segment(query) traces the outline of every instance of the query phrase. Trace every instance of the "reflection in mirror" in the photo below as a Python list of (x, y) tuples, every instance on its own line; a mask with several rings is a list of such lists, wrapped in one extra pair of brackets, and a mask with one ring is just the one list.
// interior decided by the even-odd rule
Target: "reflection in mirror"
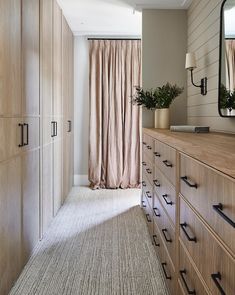
[(219, 107), (220, 115), (226, 117), (230, 117), (235, 116), (235, 0), (225, 0), (223, 3), (221, 13), (221, 28), (220, 51), (220, 79), (219, 83), (220, 87), (219, 94)]

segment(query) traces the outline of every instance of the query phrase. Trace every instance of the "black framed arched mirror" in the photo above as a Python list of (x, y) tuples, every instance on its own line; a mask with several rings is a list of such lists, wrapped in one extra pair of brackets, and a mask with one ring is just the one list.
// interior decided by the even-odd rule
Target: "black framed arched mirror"
[(219, 112), (222, 117), (235, 117), (235, 0), (225, 0), (222, 5), (221, 12), (220, 40), (220, 58), (219, 81)]

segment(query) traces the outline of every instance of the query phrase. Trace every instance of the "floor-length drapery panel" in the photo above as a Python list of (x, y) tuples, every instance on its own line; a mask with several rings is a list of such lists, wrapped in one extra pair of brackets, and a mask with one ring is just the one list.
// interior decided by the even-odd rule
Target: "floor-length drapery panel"
[(141, 84), (141, 40), (92, 40), (90, 43), (90, 124), (89, 147), (89, 179), (92, 188), (129, 188), (138, 187), (140, 182), (140, 137), (141, 125), (140, 108), (136, 107), (131, 104), (131, 96), (134, 94), (136, 86)]
[(235, 89), (235, 40), (229, 39), (225, 41), (226, 47), (226, 77), (227, 85), (226, 85), (229, 90), (233, 92)]

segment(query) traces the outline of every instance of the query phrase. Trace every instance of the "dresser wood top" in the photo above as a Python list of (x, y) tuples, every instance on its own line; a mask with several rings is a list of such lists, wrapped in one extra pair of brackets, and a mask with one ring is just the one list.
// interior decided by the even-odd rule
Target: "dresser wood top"
[(143, 128), (143, 133), (144, 133), (172, 147), (176, 149), (180, 152), (184, 153), (193, 158), (202, 162), (207, 165), (228, 175), (235, 178), (235, 135), (230, 134), (216, 133), (213, 132), (204, 134), (200, 133), (172, 132), (169, 130), (164, 130)]

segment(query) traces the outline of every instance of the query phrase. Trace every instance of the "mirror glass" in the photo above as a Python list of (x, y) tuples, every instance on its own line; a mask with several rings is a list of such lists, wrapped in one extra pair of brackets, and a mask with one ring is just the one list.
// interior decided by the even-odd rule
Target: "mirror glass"
[(221, 116), (226, 117), (235, 117), (235, 0), (225, 0), (222, 5), (221, 14), (221, 21), (220, 44), (220, 60), (219, 83), (219, 111)]

